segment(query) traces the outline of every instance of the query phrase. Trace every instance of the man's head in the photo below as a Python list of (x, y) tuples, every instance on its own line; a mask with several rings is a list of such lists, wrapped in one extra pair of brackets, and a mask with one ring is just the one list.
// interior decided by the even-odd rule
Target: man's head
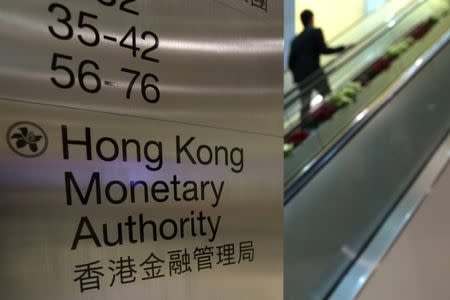
[(301, 13), (300, 17), (302, 22), (304, 26), (304, 27), (313, 26), (314, 20), (314, 16), (311, 10), (305, 10)]

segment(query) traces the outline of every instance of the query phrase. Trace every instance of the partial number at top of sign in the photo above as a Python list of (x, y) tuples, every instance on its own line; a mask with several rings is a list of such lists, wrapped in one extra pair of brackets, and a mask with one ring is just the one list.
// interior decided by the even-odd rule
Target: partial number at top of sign
[[(49, 25), (48, 29), (51, 35), (60, 40), (71, 40), (74, 36), (74, 25), (81, 31), (76, 36), (80, 43), (88, 47), (94, 47), (100, 44), (102, 39), (108, 42), (130, 50), (132, 57), (141, 59), (155, 63), (159, 63), (159, 59), (153, 55), (153, 51), (159, 47), (159, 39), (156, 33), (149, 30), (145, 31), (140, 34), (136, 32), (136, 27), (132, 26), (119, 38), (111, 35), (101, 34), (96, 26), (96, 20), (98, 20), (98, 16), (81, 10), (78, 13), (76, 22), (73, 21), (71, 10), (67, 7), (58, 3), (53, 3), (48, 6), (48, 11), (57, 17), (57, 24)], [(73, 58), (72, 56), (60, 53), (54, 53), (51, 64), (51, 69), (66, 78), (64, 80), (58, 79), (54, 76), (50, 78), (52, 83), (57, 87), (65, 89), (72, 88), (78, 79), (78, 83), (83, 90), (88, 93), (96, 93), (100, 91), (103, 84), (110, 85), (114, 85), (114, 82), (109, 80), (102, 80), (98, 74), (93, 71), (87, 71), (85, 67), (90, 67), (100, 72), (100, 66), (94, 61), (87, 59), (79, 59), (80, 63), (76, 68), (78, 75), (76, 79), (72, 68), (62, 63), (69, 63)], [(138, 85), (143, 99), (151, 103), (159, 102), (160, 92), (156, 84), (158, 78), (155, 74), (149, 73), (142, 74), (138, 71), (123, 67), (119, 71), (132, 75), (129, 82), (125, 97), (131, 99), (132, 90), (136, 80), (140, 78), (140, 85)], [(98, 0), (99, 3), (108, 6), (113, 6), (117, 5), (121, 11), (135, 15), (140, 15), (129, 5), (136, 0), (124, 0), (117, 2), (114, 0)], [(137, 46), (137, 38), (143, 41), (152, 41), (148, 48), (142, 49)]]

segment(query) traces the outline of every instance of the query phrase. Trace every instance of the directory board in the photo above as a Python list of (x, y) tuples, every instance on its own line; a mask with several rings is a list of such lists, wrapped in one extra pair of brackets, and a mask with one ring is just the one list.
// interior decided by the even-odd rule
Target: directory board
[(234, 0), (151, 1), (137, 0), (29, 1), (21, 0), (0, 3), (0, 103), (2, 140), (0, 146), (0, 226), (1, 246), (0, 297), (7, 299), (281, 299), (283, 263), (282, 232), (282, 76), (282, 4), (266, 0)]

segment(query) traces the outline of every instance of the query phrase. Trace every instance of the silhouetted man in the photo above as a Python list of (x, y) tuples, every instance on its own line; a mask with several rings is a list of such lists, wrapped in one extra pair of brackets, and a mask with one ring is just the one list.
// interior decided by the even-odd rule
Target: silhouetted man
[(299, 15), (304, 26), (304, 30), (292, 41), (289, 59), (289, 68), (292, 72), (294, 76), (294, 81), (298, 84), (303, 95), (301, 98), (302, 106), (301, 112), (302, 120), (309, 114), (310, 107), (311, 96), (312, 90), (317, 90), (323, 97), (330, 93), (330, 88), (326, 76), (320, 66), (320, 55), (336, 53), (344, 51), (346, 47), (331, 48), (327, 47), (321, 29), (313, 27), (314, 23), (314, 18), (313, 13), (309, 10), (305, 10)]

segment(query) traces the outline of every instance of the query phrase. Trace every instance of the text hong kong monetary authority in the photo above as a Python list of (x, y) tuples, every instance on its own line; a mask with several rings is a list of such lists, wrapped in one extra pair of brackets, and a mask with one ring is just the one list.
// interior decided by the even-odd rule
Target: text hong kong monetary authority
[[(154, 203), (164, 204), (166, 208), (173, 207), (173, 211), (181, 211), (172, 205), (180, 205), (187, 207), (182, 203), (208, 203), (212, 209), (217, 208), (223, 194), (225, 182), (212, 180), (182, 180), (175, 173), (165, 180), (146, 179), (132, 180), (109, 180), (109, 176), (105, 176), (100, 172), (94, 171), (87, 175), (81, 176), (67, 170), (64, 174), (67, 207), (72, 207), (76, 205), (108, 205)], [(185, 209), (183, 216), (171, 217), (155, 217), (155, 212), (150, 216), (144, 213), (133, 215), (123, 216), (119, 222), (111, 224), (105, 223), (101, 224), (93, 217), (84, 216), (80, 218), (72, 244), (71, 249), (75, 250), (81, 244), (88, 243), (97, 247), (121, 245), (125, 243), (143, 243), (148, 241), (169, 240), (190, 237), (206, 237), (210, 242), (214, 241), (219, 230), (221, 216), (207, 215), (203, 210)], [(118, 158), (120, 151), (122, 161), (128, 161), (132, 152), (134, 159), (140, 163), (142, 156), (149, 164), (145, 165), (146, 169), (153, 171), (161, 169), (163, 165), (162, 142), (147, 141), (143, 148), (136, 139), (122, 139), (120, 143), (113, 139), (104, 137), (97, 140), (91, 139), (91, 128), (85, 128), (84, 137), (79, 139), (69, 138), (67, 126), (62, 126), (62, 135), (63, 157), (68, 160), (73, 147), (83, 148), (86, 152), (86, 160), (92, 160), (93, 152), (103, 161), (112, 161)], [(244, 169), (243, 148), (234, 147), (230, 150), (224, 146), (210, 146), (204, 145), (196, 146), (193, 142), (196, 138), (183, 139), (176, 135), (176, 164), (211, 164), (229, 166), (234, 173), (239, 173)], [(155, 155), (150, 153), (150, 149), (159, 152)], [(108, 147), (114, 151), (108, 151), (104, 150)]]

